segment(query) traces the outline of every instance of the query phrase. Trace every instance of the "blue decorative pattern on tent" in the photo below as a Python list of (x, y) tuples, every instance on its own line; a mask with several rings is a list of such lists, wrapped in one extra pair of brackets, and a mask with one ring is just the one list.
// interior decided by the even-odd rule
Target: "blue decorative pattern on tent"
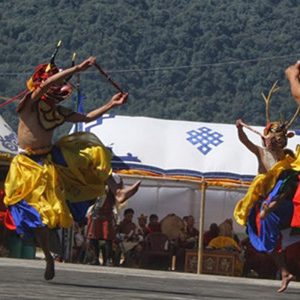
[(214, 132), (210, 129), (206, 127), (201, 127), (196, 130), (191, 130), (186, 133), (190, 136), (186, 139), (193, 145), (198, 146), (197, 148), (201, 153), (205, 155), (211, 151), (212, 149), (211, 145), (212, 146), (216, 147), (222, 143), (224, 142), (220, 139), (224, 136), (218, 132)]
[(6, 125), (4, 125), (6, 129), (8, 129), (11, 133), (7, 135), (3, 136), (0, 136), (0, 141), (3, 147), (8, 150), (14, 152), (16, 152), (18, 149), (17, 135), (13, 132), (12, 132), (11, 128), (10, 128)]

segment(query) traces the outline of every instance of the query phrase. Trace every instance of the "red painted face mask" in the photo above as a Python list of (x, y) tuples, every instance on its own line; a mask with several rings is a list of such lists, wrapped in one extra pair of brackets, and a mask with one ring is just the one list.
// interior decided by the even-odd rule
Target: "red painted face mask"
[[(34, 73), (31, 77), (27, 82), (27, 87), (30, 91), (34, 91), (40, 84), (52, 76), (58, 73), (59, 69), (54, 65), (46, 64), (42, 64), (38, 66), (37, 66)], [(62, 83), (64, 84), (56, 84), (51, 86), (48, 90), (41, 98), (41, 100), (59, 102), (64, 100), (68, 98), (72, 93), (73, 89), (71, 84), (67, 83)]]
[(36, 67), (34, 72), (33, 74), (27, 82), (26, 84), (28, 89), (31, 91), (35, 90), (41, 83), (50, 77), (59, 72), (59, 70), (55, 65), (45, 64), (41, 64)]
[(60, 102), (70, 97), (73, 91), (72, 85), (68, 83), (66, 83), (62, 85), (54, 85), (51, 87), (49, 89), (45, 94), (43, 97), (45, 97), (45, 99), (52, 100), (56, 102)]

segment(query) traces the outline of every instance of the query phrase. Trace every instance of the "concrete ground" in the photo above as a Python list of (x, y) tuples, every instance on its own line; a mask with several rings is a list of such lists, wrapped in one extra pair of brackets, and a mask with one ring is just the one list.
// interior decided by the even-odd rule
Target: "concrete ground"
[(140, 300), (153, 299), (157, 300), (212, 299), (289, 299), (300, 299), (300, 282), (292, 282), (285, 293), (279, 294), (276, 291), (280, 285), (280, 281), (230, 277), (192, 274), (167, 271), (158, 271), (85, 265), (64, 263), (56, 263), (56, 277), (51, 281), (47, 282), (43, 278), (45, 263), (42, 259), (27, 260), (21, 259), (0, 258), (0, 299), (100, 299), (123, 299)]

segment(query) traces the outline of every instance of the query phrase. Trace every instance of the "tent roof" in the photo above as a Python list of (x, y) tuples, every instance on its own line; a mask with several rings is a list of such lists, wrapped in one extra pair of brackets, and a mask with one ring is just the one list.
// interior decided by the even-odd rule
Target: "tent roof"
[[(114, 154), (112, 162), (114, 169), (148, 173), (152, 175), (198, 178), (225, 181), (238, 181), (249, 182), (257, 173), (258, 164), (255, 157), (238, 139), (236, 126), (232, 124), (209, 123), (184, 121), (166, 120), (144, 117), (135, 117), (106, 115), (94, 122), (86, 124), (81, 124), (79, 130), (91, 132), (97, 135), (107, 147), (111, 148)], [(261, 137), (245, 128), (246, 135), (256, 144), (261, 145)], [(299, 133), (295, 130), (296, 136), (290, 140), (287, 146), (294, 151), (299, 140)], [(263, 127), (253, 126), (257, 131), (262, 132)]]

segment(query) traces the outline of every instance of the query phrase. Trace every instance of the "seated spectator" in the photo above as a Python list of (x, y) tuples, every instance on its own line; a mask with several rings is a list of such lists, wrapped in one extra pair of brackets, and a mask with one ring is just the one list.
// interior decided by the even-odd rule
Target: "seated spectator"
[(158, 216), (155, 214), (151, 214), (149, 218), (149, 222), (148, 227), (150, 233), (155, 232), (161, 232), (161, 227), (160, 225)]
[(124, 261), (122, 266), (138, 266), (139, 264), (142, 248), (140, 244), (143, 240), (143, 236), (138, 233), (136, 224), (133, 222), (134, 210), (129, 208), (124, 211), (124, 218), (117, 227), (116, 232), (116, 240), (119, 246), (114, 250), (116, 251), (115, 256), (115, 263), (117, 266), (120, 265), (121, 255), (124, 254)]
[(230, 221), (230, 219), (226, 219), (224, 222), (219, 225), (219, 236), (215, 238), (210, 241), (207, 247), (209, 249), (223, 249), (232, 251), (236, 251), (240, 252), (241, 250), (240, 246), (238, 244), (235, 240), (233, 236), (233, 233), (232, 224)]
[(146, 215), (142, 214), (138, 217), (138, 227), (137, 229), (139, 234), (143, 236), (145, 238), (150, 232), (149, 228), (147, 226), (147, 221), (148, 217)]
[(235, 239), (235, 235), (233, 231), (232, 220), (227, 218), (224, 222), (219, 225), (219, 236), (215, 238), (210, 241), (207, 247), (207, 249), (218, 250), (222, 250), (236, 254), (235, 257), (235, 261), (234, 272), (236, 276), (241, 276), (243, 272), (243, 264), (244, 266), (243, 259), (241, 249), (241, 248), (238, 243)]
[(195, 221), (193, 215), (188, 215), (190, 216), (185, 216), (183, 219), (185, 224), (185, 228), (184, 235), (181, 235), (178, 241), (176, 245), (175, 243), (176, 264), (176, 270), (178, 271), (182, 271), (184, 270), (184, 266), (186, 249), (194, 249), (198, 247), (198, 245), (199, 231), (194, 227)]
[(216, 238), (219, 234), (219, 226), (215, 223), (211, 223), (209, 229), (210, 230), (205, 231), (203, 235), (203, 248), (206, 248), (212, 239)]
[(231, 232), (232, 238), (237, 242), (235, 243), (240, 244), (240, 240), (236, 233), (234, 232), (233, 227), (233, 222), (231, 218), (226, 219), (225, 221), (228, 225), (228, 227)]
[(198, 246), (199, 231), (194, 227), (195, 221), (194, 217), (192, 215), (188, 215), (186, 221), (185, 240), (184, 239), (183, 244), (182, 246), (186, 249), (190, 249), (197, 248)]

